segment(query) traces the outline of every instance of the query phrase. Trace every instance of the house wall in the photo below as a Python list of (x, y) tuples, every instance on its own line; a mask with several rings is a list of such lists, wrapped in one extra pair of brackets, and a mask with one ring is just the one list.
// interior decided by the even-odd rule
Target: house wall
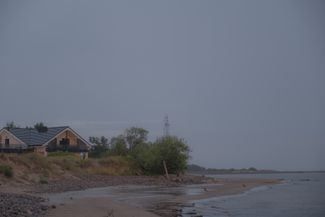
[(5, 144), (5, 139), (9, 139), (9, 147), (11, 146), (20, 145), (21, 143), (20, 141), (15, 138), (12, 134), (7, 132), (8, 131), (2, 130), (4, 131), (0, 132), (0, 137), (1, 139), (0, 144)]
[(68, 138), (70, 141), (70, 145), (72, 146), (77, 145), (77, 136), (76, 136), (70, 131), (68, 130), (60, 134), (56, 137), (57, 139), (57, 144), (60, 144), (60, 141), (64, 138)]

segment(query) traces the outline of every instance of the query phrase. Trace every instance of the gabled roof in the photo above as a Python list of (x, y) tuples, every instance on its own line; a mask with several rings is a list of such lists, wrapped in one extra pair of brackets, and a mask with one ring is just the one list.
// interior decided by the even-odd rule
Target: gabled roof
[(64, 126), (60, 127), (48, 127), (48, 130), (45, 132), (39, 132), (35, 129), (31, 128), (32, 129), (26, 128), (17, 128), (7, 129), (7, 130), (22, 141), (29, 146), (42, 145), (66, 129), (70, 127), (67, 126)]

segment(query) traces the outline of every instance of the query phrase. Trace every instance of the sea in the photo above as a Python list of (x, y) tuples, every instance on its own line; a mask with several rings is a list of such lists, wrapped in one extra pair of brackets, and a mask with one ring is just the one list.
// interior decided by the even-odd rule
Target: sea
[(203, 217), (325, 217), (325, 173), (281, 173), (277, 174), (249, 174), (217, 175), (210, 175), (210, 177), (219, 178), (237, 178), (241, 179), (246, 178), (252, 178), (281, 179), (284, 181), (280, 184), (268, 186), (262, 186), (254, 188), (244, 193), (237, 195), (212, 198), (202, 200), (192, 201), (194, 205), (193, 207), (184, 207), (182, 211), (182, 217), (202, 216)]

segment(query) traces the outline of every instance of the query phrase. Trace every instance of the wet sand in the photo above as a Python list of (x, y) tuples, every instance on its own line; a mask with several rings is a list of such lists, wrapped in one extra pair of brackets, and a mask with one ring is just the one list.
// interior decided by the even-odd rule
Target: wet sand
[(101, 197), (99, 198), (85, 198), (71, 201), (62, 205), (58, 205), (54, 210), (52, 207), (46, 216), (49, 217), (110, 217), (108, 216), (117, 217), (158, 217), (153, 213), (149, 212), (142, 208), (139, 208), (115, 201), (107, 197)]
[[(161, 188), (153, 186), (126, 186), (120, 187), (116, 186), (109, 189), (90, 189), (87, 191), (73, 192), (73, 197), (68, 194), (61, 198), (57, 196), (55, 200), (50, 199), (49, 206), (53, 206), (56, 208), (50, 208), (46, 217), (101, 217), (112, 216), (116, 217), (133, 216), (135, 217), (140, 216), (148, 217), (161, 216), (181, 216), (182, 206), (191, 206), (191, 201), (196, 200), (227, 195), (239, 194), (258, 186), (277, 184), (280, 181), (276, 180), (244, 179), (219, 179), (213, 184), (189, 185), (181, 187), (167, 187)], [(60, 194), (48, 194), (49, 198)], [(106, 190), (109, 192), (101, 194), (101, 192)]]

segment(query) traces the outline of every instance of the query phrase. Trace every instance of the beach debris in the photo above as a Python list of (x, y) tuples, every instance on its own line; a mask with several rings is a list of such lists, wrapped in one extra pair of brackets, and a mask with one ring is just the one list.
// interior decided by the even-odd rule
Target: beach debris
[(109, 209), (111, 210), (107, 211), (107, 215), (103, 216), (106, 217), (114, 217), (114, 209)]
[(203, 188), (205, 192), (208, 191), (206, 187)]
[(171, 179), (169, 178), (169, 174), (167, 168), (165, 160), (163, 160), (163, 165), (165, 173), (167, 180)]

